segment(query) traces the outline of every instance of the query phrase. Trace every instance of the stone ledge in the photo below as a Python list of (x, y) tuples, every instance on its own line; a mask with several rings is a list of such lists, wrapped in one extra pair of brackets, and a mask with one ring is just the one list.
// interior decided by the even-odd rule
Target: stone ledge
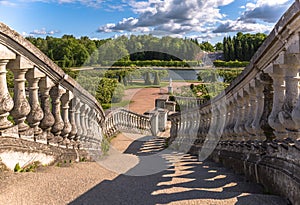
[(84, 158), (90, 161), (91, 159), (88, 154), (85, 150), (65, 149), (58, 147), (38, 143), (31, 141), (24, 140), (19, 138), (5, 137), (0, 137), (0, 159), (2, 163), (12, 171), (18, 162), (22, 168), (23, 167), (33, 162), (38, 161), (44, 165), (52, 165), (59, 162), (69, 161), (70, 160), (74, 161), (78, 161), (83, 158)]
[(272, 156), (259, 156), (251, 154), (247, 157), (245, 153), (221, 150), (216, 150), (212, 154), (210, 158), (217, 162), (222, 163), (225, 167), (232, 168), (236, 172), (244, 175), (250, 180), (261, 184), (265, 187), (266, 191), (283, 196), (289, 199), (293, 204), (297, 204), (300, 200), (300, 184), (299, 173), (300, 169), (299, 165), (284, 161), (282, 159)]

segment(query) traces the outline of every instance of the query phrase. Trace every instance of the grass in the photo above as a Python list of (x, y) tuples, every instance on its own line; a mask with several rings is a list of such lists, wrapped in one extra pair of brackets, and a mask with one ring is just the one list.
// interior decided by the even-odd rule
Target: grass
[(126, 100), (122, 101), (124, 100), (120, 101), (122, 102), (116, 103), (112, 103), (102, 104), (102, 106), (104, 110), (112, 108), (123, 107), (127, 106), (128, 105), (134, 101)]
[(14, 172), (35, 172), (38, 167), (40, 166), (40, 162), (36, 161), (37, 162), (34, 162), (30, 164), (23, 168), (19, 165), (19, 163), (16, 164), (14, 170)]

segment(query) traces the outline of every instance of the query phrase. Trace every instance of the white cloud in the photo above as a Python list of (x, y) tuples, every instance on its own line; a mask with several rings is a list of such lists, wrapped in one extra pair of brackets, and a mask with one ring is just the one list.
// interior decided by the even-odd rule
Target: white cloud
[(29, 33), (29, 35), (53, 35), (59, 33), (59, 31), (55, 30), (47, 30), (44, 28), (40, 29), (41, 30), (37, 29)]
[(151, 31), (155, 33), (163, 33), (180, 35), (184, 35), (192, 31), (202, 32), (206, 32), (210, 29), (210, 25), (222, 20), (225, 16), (220, 13), (219, 7), (232, 3), (235, 0), (214, 0), (206, 1), (190, 0), (186, 1), (178, 0), (151, 0), (143, 1), (129, 0), (128, 4), (139, 17), (133, 18), (134, 17), (126, 18), (115, 24), (108, 24), (100, 26), (98, 30), (100, 32), (118, 32), (127, 31), (131, 32), (136, 31), (146, 32)]
[(235, 32), (254, 32), (267, 33), (271, 30), (273, 26), (263, 24), (259, 24), (255, 22), (236, 21), (232, 20), (228, 20), (224, 22), (223, 22), (219, 27), (212, 32), (216, 33), (220, 33)]
[(79, 3), (85, 6), (98, 8), (107, 0), (19, 0), (17, 1), (26, 2), (38, 2), (51, 3), (68, 4)]
[(17, 5), (16, 3), (10, 1), (4, 0), (0, 0), (0, 5), (4, 6), (8, 6), (13, 7)]
[(248, 3), (244, 6), (240, 8), (245, 8), (245, 10), (238, 19), (234, 20), (227, 20), (222, 22), (213, 32), (215, 33), (238, 32), (238, 31), (245, 32), (259, 32), (266, 33), (270, 32), (273, 27), (273, 24), (277, 22), (280, 17), (288, 7), (292, 4), (293, 0), (278, 0), (274, 1), (266, 0), (258, 0), (253, 3)]

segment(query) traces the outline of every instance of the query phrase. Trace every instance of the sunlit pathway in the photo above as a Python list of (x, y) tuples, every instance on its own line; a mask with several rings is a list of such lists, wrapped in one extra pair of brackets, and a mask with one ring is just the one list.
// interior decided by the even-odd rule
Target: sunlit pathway
[(49, 167), (36, 173), (12, 174), (2, 176), (0, 188), (0, 204), (107, 204), (111, 205), (118, 204), (203, 204), (260, 204), (287, 204), (284, 200), (276, 196), (263, 194), (263, 189), (259, 185), (247, 182), (244, 177), (236, 175), (231, 171), (209, 161), (199, 162), (196, 157), (164, 149), (165, 138), (127, 134), (123, 134), (113, 140), (110, 154), (99, 163), (81, 163), (68, 167)]

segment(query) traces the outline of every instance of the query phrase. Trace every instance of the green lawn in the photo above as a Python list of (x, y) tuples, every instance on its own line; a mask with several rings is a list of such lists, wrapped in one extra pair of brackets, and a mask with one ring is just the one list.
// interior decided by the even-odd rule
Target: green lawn
[(102, 104), (103, 109), (106, 110), (111, 108), (124, 107), (128, 105), (134, 101), (126, 100), (126, 101), (122, 101), (118, 103), (112, 103)]

